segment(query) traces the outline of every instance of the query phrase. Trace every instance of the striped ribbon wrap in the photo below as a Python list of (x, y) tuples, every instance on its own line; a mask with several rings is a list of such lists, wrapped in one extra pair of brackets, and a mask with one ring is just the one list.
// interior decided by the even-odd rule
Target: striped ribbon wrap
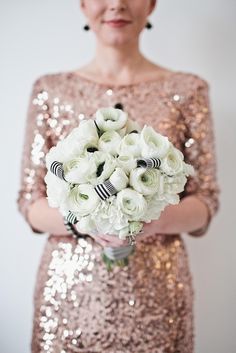
[(62, 180), (66, 181), (64, 172), (63, 165), (61, 162), (54, 161), (54, 163), (53, 161), (50, 167), (50, 171), (55, 175)]
[(68, 215), (65, 217), (67, 221), (68, 222), (72, 224), (74, 224), (78, 223), (78, 221), (75, 215), (70, 211), (69, 211)]
[[(94, 189), (100, 198), (101, 200), (105, 200), (111, 196), (117, 193), (117, 191), (113, 184), (108, 179), (101, 183), (99, 184), (94, 187)], [(141, 158), (137, 159), (137, 167), (152, 168), (159, 168), (161, 164), (161, 160), (158, 158)], [(50, 167), (50, 171), (55, 175), (62, 180), (66, 181), (65, 175), (63, 167), (63, 163), (57, 161), (53, 161)], [(72, 224), (76, 224), (78, 221), (75, 215), (70, 211), (69, 211), (68, 215), (65, 217), (67, 221), (68, 222)], [(127, 249), (122, 249), (124, 250), (123, 254), (118, 255), (120, 248), (117, 253), (113, 252), (113, 255), (119, 257), (119, 255), (123, 256), (125, 251), (127, 251)], [(108, 253), (112, 250), (108, 249), (107, 250)], [(129, 250), (131, 250), (130, 246)]]
[(95, 186), (95, 188), (94, 188), (98, 195), (102, 200), (104, 200), (117, 193), (117, 191), (116, 189), (110, 181), (111, 180), (105, 180), (104, 182)]
[(139, 158), (141, 159), (137, 159), (137, 167), (154, 168), (159, 168), (161, 164), (161, 160), (158, 158)]

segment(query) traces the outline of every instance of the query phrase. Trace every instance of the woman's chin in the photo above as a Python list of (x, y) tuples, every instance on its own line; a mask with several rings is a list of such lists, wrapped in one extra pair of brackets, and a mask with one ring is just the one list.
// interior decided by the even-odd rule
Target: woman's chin
[(102, 39), (103, 42), (108, 45), (113, 46), (121, 46), (126, 44), (134, 40), (134, 35), (133, 35), (126, 33), (105, 33), (107, 34), (103, 34)]

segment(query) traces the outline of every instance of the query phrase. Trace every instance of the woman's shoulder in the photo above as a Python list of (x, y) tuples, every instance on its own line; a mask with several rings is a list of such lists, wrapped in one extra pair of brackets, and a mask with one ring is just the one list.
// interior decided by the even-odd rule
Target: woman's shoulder
[(196, 89), (200, 87), (208, 87), (210, 86), (209, 82), (206, 78), (199, 74), (193, 72), (187, 71), (173, 71), (173, 73), (172, 75), (174, 83), (178, 84), (179, 86), (186, 90), (190, 90), (191, 91)]
[(51, 87), (51, 88), (58, 87), (59, 84), (65, 83), (65, 79), (67, 78), (69, 74), (68, 72), (59, 71), (57, 72), (50, 72), (37, 76), (36, 77), (33, 82), (34, 87), (35, 86), (48, 88)]

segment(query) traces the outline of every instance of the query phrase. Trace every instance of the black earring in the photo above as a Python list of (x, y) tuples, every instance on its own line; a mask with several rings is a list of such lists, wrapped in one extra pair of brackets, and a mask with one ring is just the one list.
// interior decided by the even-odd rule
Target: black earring
[(153, 26), (149, 21), (147, 22), (145, 27), (148, 29), (151, 29)]
[(86, 31), (88, 31), (90, 29), (89, 25), (85, 24), (87, 25), (84, 25), (83, 29)]

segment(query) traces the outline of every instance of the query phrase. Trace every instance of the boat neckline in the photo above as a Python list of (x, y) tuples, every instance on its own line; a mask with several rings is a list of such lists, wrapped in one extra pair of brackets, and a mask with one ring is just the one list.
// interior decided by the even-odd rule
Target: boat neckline
[(167, 80), (174, 75), (178, 73), (178, 71), (174, 71), (169, 74), (160, 76), (161, 77), (153, 79), (141, 81), (135, 83), (125, 84), (117, 84), (119, 85), (114, 84), (104, 83), (92, 80), (92, 79), (82, 76), (81, 74), (75, 71), (69, 71), (67, 73), (75, 78), (77, 78), (83, 80), (83, 81), (94, 85), (95, 86), (105, 87), (114, 89), (136, 87), (147, 85), (155, 83), (160, 83)]

